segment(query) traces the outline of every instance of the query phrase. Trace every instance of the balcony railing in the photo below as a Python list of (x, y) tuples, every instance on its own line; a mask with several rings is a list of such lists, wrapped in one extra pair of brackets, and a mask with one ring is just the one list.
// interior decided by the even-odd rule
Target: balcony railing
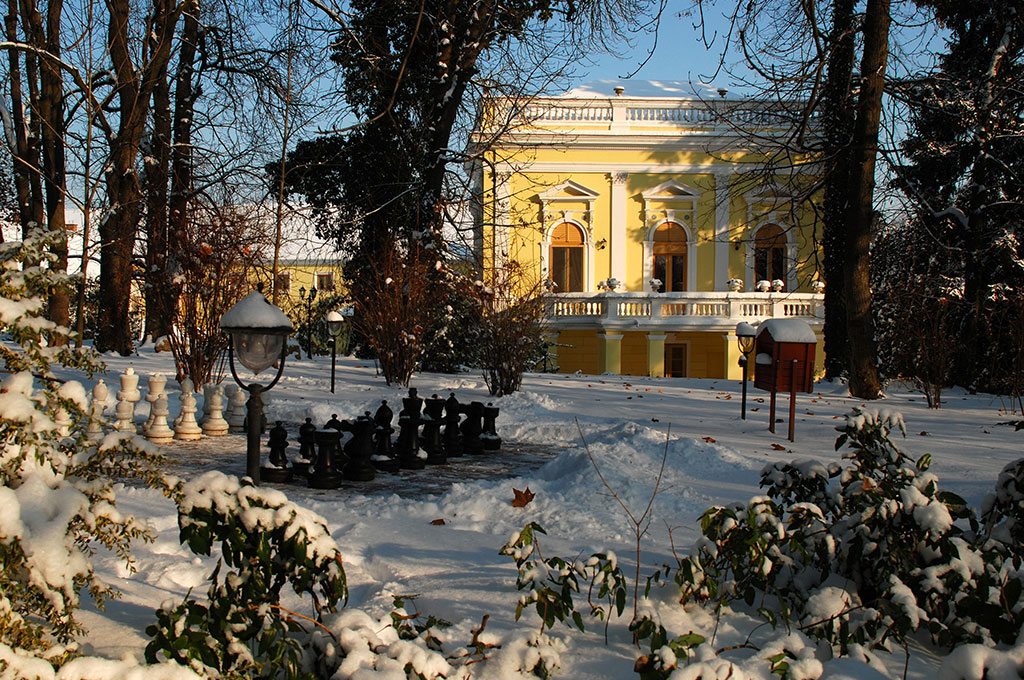
[(824, 295), (811, 293), (744, 293), (710, 292), (654, 293), (637, 292), (633, 293), (568, 293), (551, 295), (549, 303), (549, 320), (556, 328), (627, 328), (639, 327), (668, 330), (680, 330), (716, 327), (727, 329), (739, 321), (755, 322), (771, 318), (801, 318), (811, 323), (822, 322), (824, 313)]
[[(803, 113), (799, 102), (793, 102), (792, 111), (777, 103), (766, 103), (743, 100), (696, 100), (673, 98), (637, 98), (613, 97), (608, 99), (568, 98), (556, 98), (535, 100), (519, 106), (507, 100), (498, 100), (493, 105), (495, 114), (489, 119), (498, 122), (511, 122), (517, 132), (543, 131), (570, 126), (578, 130), (619, 132), (626, 129), (651, 128), (719, 129), (731, 127), (773, 129), (788, 129), (793, 119)], [(812, 127), (816, 121), (812, 117)]]

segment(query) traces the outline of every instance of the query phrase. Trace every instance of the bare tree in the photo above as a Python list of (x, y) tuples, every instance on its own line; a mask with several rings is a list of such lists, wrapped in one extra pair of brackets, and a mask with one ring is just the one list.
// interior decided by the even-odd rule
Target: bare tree
[(130, 0), (107, 0), (109, 53), (116, 84), (111, 96), (119, 114), (116, 127), (103, 120), (101, 125), (106, 135), (109, 148), (109, 161), (105, 173), (108, 213), (100, 224), (101, 251), (100, 296), (105, 302), (99, 311), (96, 347), (99, 351), (113, 350), (126, 355), (133, 349), (129, 320), (129, 306), (135, 244), (143, 197), (137, 166), (138, 157), (153, 94), (160, 80), (159, 75), (170, 59), (174, 30), (180, 15), (195, 4), (193, 0), (185, 0), (180, 4), (165, 0), (155, 0), (142, 34), (149, 37), (137, 63), (138, 52), (133, 48), (130, 30), (134, 27)]

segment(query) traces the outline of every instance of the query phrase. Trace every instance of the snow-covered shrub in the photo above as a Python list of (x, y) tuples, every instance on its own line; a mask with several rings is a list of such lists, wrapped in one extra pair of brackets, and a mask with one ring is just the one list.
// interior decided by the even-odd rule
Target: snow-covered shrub
[(614, 553), (595, 553), (586, 561), (564, 559), (556, 556), (544, 558), (540, 551), (538, 535), (546, 533), (539, 524), (532, 522), (511, 537), (499, 553), (512, 557), (518, 568), (517, 589), (524, 592), (517, 605), (515, 617), (518, 621), (523, 611), (532, 604), (541, 620), (541, 631), (552, 628), (556, 621), (571, 623), (582, 631), (585, 627), (583, 616), (576, 608), (573, 593), (579, 594), (581, 582), (588, 585), (587, 598), (591, 617), (607, 622), (613, 613), (621, 615), (626, 604), (627, 586), (624, 574), (618, 566)]
[(53, 370), (58, 366), (80, 369), (88, 373), (100, 368), (93, 352), (47, 342), (47, 338), (68, 337), (71, 331), (43, 318), (44, 300), (54, 287), (67, 284), (67, 279), (43, 266), (23, 263), (47, 262), (48, 236), (32, 236), (24, 242), (0, 243), (0, 327), (11, 339), (0, 343), (0, 361), (9, 373), (0, 384), (0, 627), (0, 644), (14, 656), (37, 654), (57, 664), (74, 651), (68, 644), (81, 627), (75, 616), (83, 590), (99, 603), (117, 593), (94, 576), (90, 556), (100, 545), (121, 557), (131, 570), (130, 540), (146, 536), (142, 526), (116, 508), (112, 480), (128, 475), (150, 475), (149, 464), (156, 458), (137, 447), (146, 444), (124, 434), (112, 434), (93, 444), (85, 436), (87, 398), (85, 389), (79, 382), (58, 380)]
[(809, 462), (775, 463), (763, 469), (761, 485), (769, 494), (740, 505), (710, 508), (702, 518), (702, 537), (675, 571), (684, 599), (722, 606), (741, 599), (774, 624), (780, 620), (847, 653), (852, 644), (885, 647), (889, 640), (899, 641), (924, 628), (936, 643), (947, 646), (966, 642), (1013, 643), (1020, 633), (1024, 615), (1019, 531), (1024, 508), (1020, 484), (1024, 461), (1006, 467), (983, 516), (986, 530), (960, 497), (940, 490), (937, 478), (928, 471), (930, 456), (912, 462), (889, 438), (893, 430), (904, 431), (903, 419), (894, 412), (854, 409), (841, 429), (836, 447), (848, 446), (846, 467)]
[[(220, 557), (212, 574), (206, 604), (189, 596), (181, 603), (165, 602), (157, 612), (157, 623), (146, 629), (152, 640), (146, 649), (146, 660), (154, 664), (161, 655), (208, 677), (309, 677), (312, 628), (318, 627), (324, 611), (333, 611), (348, 594), (341, 555), (322, 518), (288, 501), (282, 492), (254, 487), (249, 480), (241, 480), (213, 471), (174, 489), (179, 507), (180, 538), (195, 554), (210, 555), (215, 544), (220, 544)], [(300, 596), (309, 594), (313, 610), (306, 616), (281, 608), (281, 592), (287, 584)]]

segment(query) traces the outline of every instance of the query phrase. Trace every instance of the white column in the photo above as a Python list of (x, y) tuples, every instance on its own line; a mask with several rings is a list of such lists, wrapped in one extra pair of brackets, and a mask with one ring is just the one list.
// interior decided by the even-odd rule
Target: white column
[(715, 227), (714, 231), (715, 277), (715, 290), (720, 291), (728, 290), (727, 283), (729, 276), (729, 249), (730, 189), (729, 185), (732, 174), (728, 171), (716, 170), (714, 174), (715, 180)]
[(611, 236), (610, 241), (611, 277), (617, 279), (625, 285), (627, 281), (626, 277), (627, 263), (627, 240), (626, 236), (627, 208), (627, 201), (626, 184), (628, 177), (628, 173), (622, 172), (612, 172), (611, 177), (612, 184), (611, 191)]
[(493, 243), (494, 253), (494, 265), (497, 270), (503, 268), (508, 264), (509, 255), (510, 205), (509, 181), (511, 173), (507, 172), (496, 172), (494, 188), (495, 196), (494, 235)]

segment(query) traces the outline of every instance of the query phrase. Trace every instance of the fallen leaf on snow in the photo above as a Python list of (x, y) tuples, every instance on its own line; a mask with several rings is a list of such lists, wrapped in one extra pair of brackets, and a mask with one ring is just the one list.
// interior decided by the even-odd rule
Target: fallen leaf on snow
[(530, 491), (529, 486), (523, 491), (513, 488), (514, 496), (515, 496), (511, 503), (513, 507), (524, 507), (534, 499), (535, 493)]

